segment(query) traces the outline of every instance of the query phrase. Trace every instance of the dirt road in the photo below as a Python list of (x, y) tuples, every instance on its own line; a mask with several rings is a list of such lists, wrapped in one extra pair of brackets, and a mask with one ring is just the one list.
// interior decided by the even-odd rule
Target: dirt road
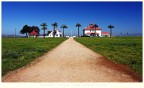
[(50, 51), (43, 56), (38, 58), (36, 61), (29, 66), (22, 68), (16, 71), (10, 73), (2, 77), (2, 82), (136, 82), (141, 80), (130, 70), (130, 69), (125, 66), (117, 64), (115, 64), (107, 60), (102, 56), (101, 55), (94, 52), (77, 42), (72, 38), (69, 38), (69, 39), (65, 41), (61, 44), (51, 51)]

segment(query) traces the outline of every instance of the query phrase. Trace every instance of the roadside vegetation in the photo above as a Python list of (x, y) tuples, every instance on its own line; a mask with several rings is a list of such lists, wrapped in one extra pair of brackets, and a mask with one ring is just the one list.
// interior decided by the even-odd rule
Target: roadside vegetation
[(98, 38), (90, 37), (92, 38), (88, 37), (90, 38), (84, 37), (80, 37), (82, 38), (75, 38), (75, 40), (79, 42), (89, 48), (96, 52), (101, 54), (106, 57), (110, 60), (116, 63), (124, 64), (130, 66), (132, 70), (133, 70), (137, 73), (141, 75), (142, 75), (142, 37), (120, 37), (104, 38)]
[(28, 64), (32, 61), (36, 59), (35, 58), (42, 55), (48, 51), (55, 47), (59, 44), (63, 42), (63, 41), (67, 39), (65, 38), (2, 38), (2, 75), (4, 75), (10, 71), (16, 70), (17, 69)]

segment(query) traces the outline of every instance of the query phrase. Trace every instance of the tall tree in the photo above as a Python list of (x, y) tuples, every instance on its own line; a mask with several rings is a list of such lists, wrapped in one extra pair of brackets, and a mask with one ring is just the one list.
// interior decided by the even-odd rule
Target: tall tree
[(42, 30), (44, 30), (44, 39), (45, 37), (45, 30), (47, 30), (47, 24), (45, 23), (43, 23), (39, 26), (42, 26)]
[(112, 37), (112, 28), (114, 28), (114, 26), (113, 25), (109, 25), (108, 28), (110, 28), (110, 37)]
[(61, 28), (63, 28), (63, 38), (64, 36), (64, 29), (69, 27), (65, 26), (67, 25), (62, 25)]
[(28, 34), (30, 31), (30, 27), (28, 25), (24, 25), (26, 26), (23, 26), (23, 30), (22, 28), (20, 32), (22, 34), (26, 34), (27, 39), (28, 38)]
[(96, 28), (98, 28), (98, 26), (99, 25), (95, 24), (93, 26), (95, 29), (95, 37), (96, 35)]
[(58, 27), (58, 23), (55, 22), (51, 25), (54, 27), (53, 32), (53, 37), (55, 37), (56, 31), (55, 29)]
[(78, 27), (78, 38), (79, 36), (79, 27), (81, 27), (81, 25), (82, 24), (78, 23), (77, 22), (76, 27)]

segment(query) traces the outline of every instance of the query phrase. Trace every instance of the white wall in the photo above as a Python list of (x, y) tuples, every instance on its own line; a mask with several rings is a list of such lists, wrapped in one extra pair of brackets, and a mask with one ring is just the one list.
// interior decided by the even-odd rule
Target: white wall
[(85, 32), (85, 34), (90, 32), (90, 30), (85, 30), (84, 34)]
[(103, 34), (102, 37), (108, 36), (109, 37), (111, 36), (108, 34)]
[[(57, 30), (56, 29), (56, 33), (55, 37), (61, 37), (59, 36), (63, 34)], [(52, 37), (53, 37), (53, 29), (52, 32), (47, 36)]]
[[(101, 38), (101, 30), (96, 30), (96, 34), (97, 32)], [(90, 30), (85, 30), (84, 32), (85, 34), (90, 32)], [(95, 33), (95, 30), (94, 30), (92, 31), (91, 32), (91, 33)]]
[(101, 37), (101, 30), (96, 30), (97, 34), (98, 32), (100, 37)]

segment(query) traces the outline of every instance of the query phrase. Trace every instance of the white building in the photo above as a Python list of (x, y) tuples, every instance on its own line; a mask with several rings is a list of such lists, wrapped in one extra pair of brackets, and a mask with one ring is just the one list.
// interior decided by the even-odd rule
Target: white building
[(102, 33), (102, 37), (110, 37), (110, 36), (109, 32), (102, 32), (101, 35)]
[(107, 32), (102, 32), (102, 29), (98, 27), (96, 27), (95, 29), (94, 24), (90, 24), (90, 25), (85, 28), (84, 27), (83, 33), (84, 31), (84, 35), (88, 36), (97, 37), (104, 37), (106, 34), (109, 38), (109, 33)]
[(87, 36), (101, 36), (101, 28), (97, 28), (99, 27), (95, 28), (93, 24), (90, 24), (88, 27), (84, 28), (84, 34)]
[(55, 28), (55, 33), (52, 31), (54, 31), (54, 30), (50, 31), (48, 31), (48, 37), (53, 37), (53, 33), (55, 34), (55, 37), (62, 37), (62, 35), (61, 30), (60, 32), (57, 28), (56, 30)]

